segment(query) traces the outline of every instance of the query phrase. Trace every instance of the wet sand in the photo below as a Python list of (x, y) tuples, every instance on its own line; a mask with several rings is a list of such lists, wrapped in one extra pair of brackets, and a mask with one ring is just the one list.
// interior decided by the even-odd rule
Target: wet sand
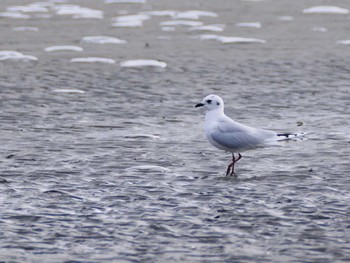
[[(102, 0), (72, 1), (66, 3), (103, 11), (103, 19), (73, 19), (71, 15), (59, 15), (50, 7), (46, 19), (34, 12), (29, 19), (0, 18), (0, 51), (10, 50), (37, 57), (37, 61), (0, 61), (1, 122), (2, 146), (0, 151), (1, 163), (0, 261), (9, 262), (311, 262), (346, 262), (350, 260), (349, 237), (350, 182), (349, 175), (349, 109), (350, 93), (349, 46), (336, 43), (348, 39), (349, 15), (331, 14), (303, 14), (302, 9), (320, 5), (319, 1), (268, 1), (255, 2), (233, 1), (148, 1), (144, 4), (105, 4)], [(247, 152), (237, 166), (237, 177), (224, 177), (231, 156), (214, 148), (206, 140), (203, 129), (204, 113), (193, 107), (211, 92), (224, 97), (227, 115), (244, 124), (280, 131), (302, 131), (308, 133), (307, 140), (289, 143), (285, 147)], [(163, 31), (159, 24), (173, 18), (153, 16), (138, 28), (111, 27), (113, 17), (153, 10), (202, 10), (216, 13), (218, 17), (202, 17), (197, 20), (206, 24), (225, 24), (224, 32), (189, 31), (189, 26), (175, 27), (175, 31)], [(263, 39), (267, 43), (224, 44), (214, 40), (199, 40), (201, 34)], [(132, 59), (152, 59), (167, 62), (167, 68), (122, 68), (119, 63)], [(84, 36), (109, 36), (127, 40), (126, 44), (90, 44), (80, 42)], [(72, 63), (71, 58), (98, 57), (113, 59), (116, 63)], [(84, 51), (67, 51), (45, 52), (45, 48), (59, 45), (72, 45), (82, 47)], [(35, 1), (1, 0), (0, 13), (10, 6), (31, 4)], [(236, 27), (239, 22), (261, 22), (261, 28)], [(35, 27), (38, 31), (14, 31), (15, 27)], [(62, 89), (74, 89), (80, 92), (56, 92)], [(293, 17), (290, 21), (281, 20), (281, 16)], [(328, 29), (324, 33), (314, 27)]]

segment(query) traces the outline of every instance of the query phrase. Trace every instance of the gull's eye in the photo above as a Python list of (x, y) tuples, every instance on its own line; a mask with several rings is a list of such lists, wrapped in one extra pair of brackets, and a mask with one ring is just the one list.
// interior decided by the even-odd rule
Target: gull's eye
[(211, 104), (212, 100), (207, 100), (207, 103), (210, 104)]

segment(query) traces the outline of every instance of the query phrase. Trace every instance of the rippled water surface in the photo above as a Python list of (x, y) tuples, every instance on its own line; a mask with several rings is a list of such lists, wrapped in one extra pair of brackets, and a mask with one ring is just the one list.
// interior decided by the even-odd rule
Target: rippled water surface
[[(0, 92), (1, 96), (0, 199), (0, 261), (9, 262), (350, 262), (350, 167), (349, 163), (350, 57), (348, 26), (350, 4), (345, 2), (332, 8), (318, 8), (325, 3), (317, 0), (303, 1), (228, 1), (167, 1), (153, 0), (141, 1), (81, 0), (51, 1), (1, 0), (0, 5)], [(204, 113), (193, 106), (210, 92), (224, 97), (227, 115), (245, 124), (280, 131), (302, 131), (308, 133), (307, 140), (288, 143), (285, 147), (247, 152), (238, 164), (236, 177), (224, 177), (231, 156), (214, 148), (206, 141), (203, 130)]]

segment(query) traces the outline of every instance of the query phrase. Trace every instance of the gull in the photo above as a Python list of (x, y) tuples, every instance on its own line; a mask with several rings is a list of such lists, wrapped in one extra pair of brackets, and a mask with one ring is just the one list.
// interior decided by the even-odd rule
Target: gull
[[(224, 103), (221, 97), (213, 94), (207, 96), (199, 103), (194, 106), (197, 107), (204, 107), (206, 110), (205, 123), (204, 127), (206, 136), (210, 143), (215, 147), (219, 149), (232, 153), (232, 161), (227, 168), (226, 175), (235, 175), (234, 171), (235, 163), (239, 161), (242, 157), (241, 153), (248, 150), (252, 150), (258, 148), (277, 146), (280, 146), (280, 141), (285, 141), (298, 136), (298, 134), (292, 133), (278, 133), (274, 131), (251, 127), (239, 123), (226, 116), (224, 112)], [(237, 152), (238, 158), (234, 157)]]

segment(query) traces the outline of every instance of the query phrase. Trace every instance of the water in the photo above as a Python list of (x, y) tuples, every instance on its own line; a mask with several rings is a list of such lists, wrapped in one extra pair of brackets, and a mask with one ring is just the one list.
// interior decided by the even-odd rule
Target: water
[[(350, 208), (349, 149), (349, 46), (336, 43), (347, 40), (348, 14), (304, 14), (304, 9), (320, 5), (319, 0), (308, 3), (289, 1), (148, 1), (144, 3), (106, 3), (102, 1), (50, 1), (24, 8), (7, 8), (12, 6), (27, 6), (35, 1), (3, 0), (0, 4), (0, 11), (13, 13), (0, 18), (1, 38), (0, 51), (18, 51), (24, 56), (33, 56), (38, 60), (7, 59), (0, 61), (1, 123), (2, 144), (0, 148), (1, 164), (0, 260), (6, 262), (344, 262), (350, 261), (349, 212)], [(224, 177), (231, 155), (214, 149), (206, 140), (203, 132), (204, 113), (193, 107), (212, 91), (224, 98), (227, 115), (245, 124), (280, 131), (308, 131), (308, 140), (290, 143), (286, 147), (247, 152), (236, 166), (237, 177)], [(218, 16), (201, 16), (196, 21), (208, 25), (222, 25), (223, 31), (193, 30), (191, 26), (171, 25), (172, 30), (162, 31), (162, 22), (174, 20), (176, 15), (195, 14), (191, 10), (211, 12)], [(219, 36), (261, 39), (267, 43), (224, 43), (202, 40), (198, 36), (209, 33)], [(143, 14), (151, 16), (138, 27), (113, 27), (114, 17)], [(130, 60), (154, 60), (166, 63), (167, 68), (153, 67), (122, 68), (119, 63)], [(85, 43), (83, 39), (88, 36), (103, 36), (126, 40), (122, 45)], [(68, 50), (45, 52), (45, 48), (55, 46), (78, 46), (84, 49), (80, 52)], [(238, 23), (258, 22), (261, 28), (237, 27)], [(66, 7), (56, 7), (70, 4), (78, 5), (69, 15)], [(151, 11), (163, 11), (160, 16), (152, 15)], [(21, 28), (38, 28), (38, 30), (15, 30)], [(83, 63), (70, 62), (80, 58)]]

